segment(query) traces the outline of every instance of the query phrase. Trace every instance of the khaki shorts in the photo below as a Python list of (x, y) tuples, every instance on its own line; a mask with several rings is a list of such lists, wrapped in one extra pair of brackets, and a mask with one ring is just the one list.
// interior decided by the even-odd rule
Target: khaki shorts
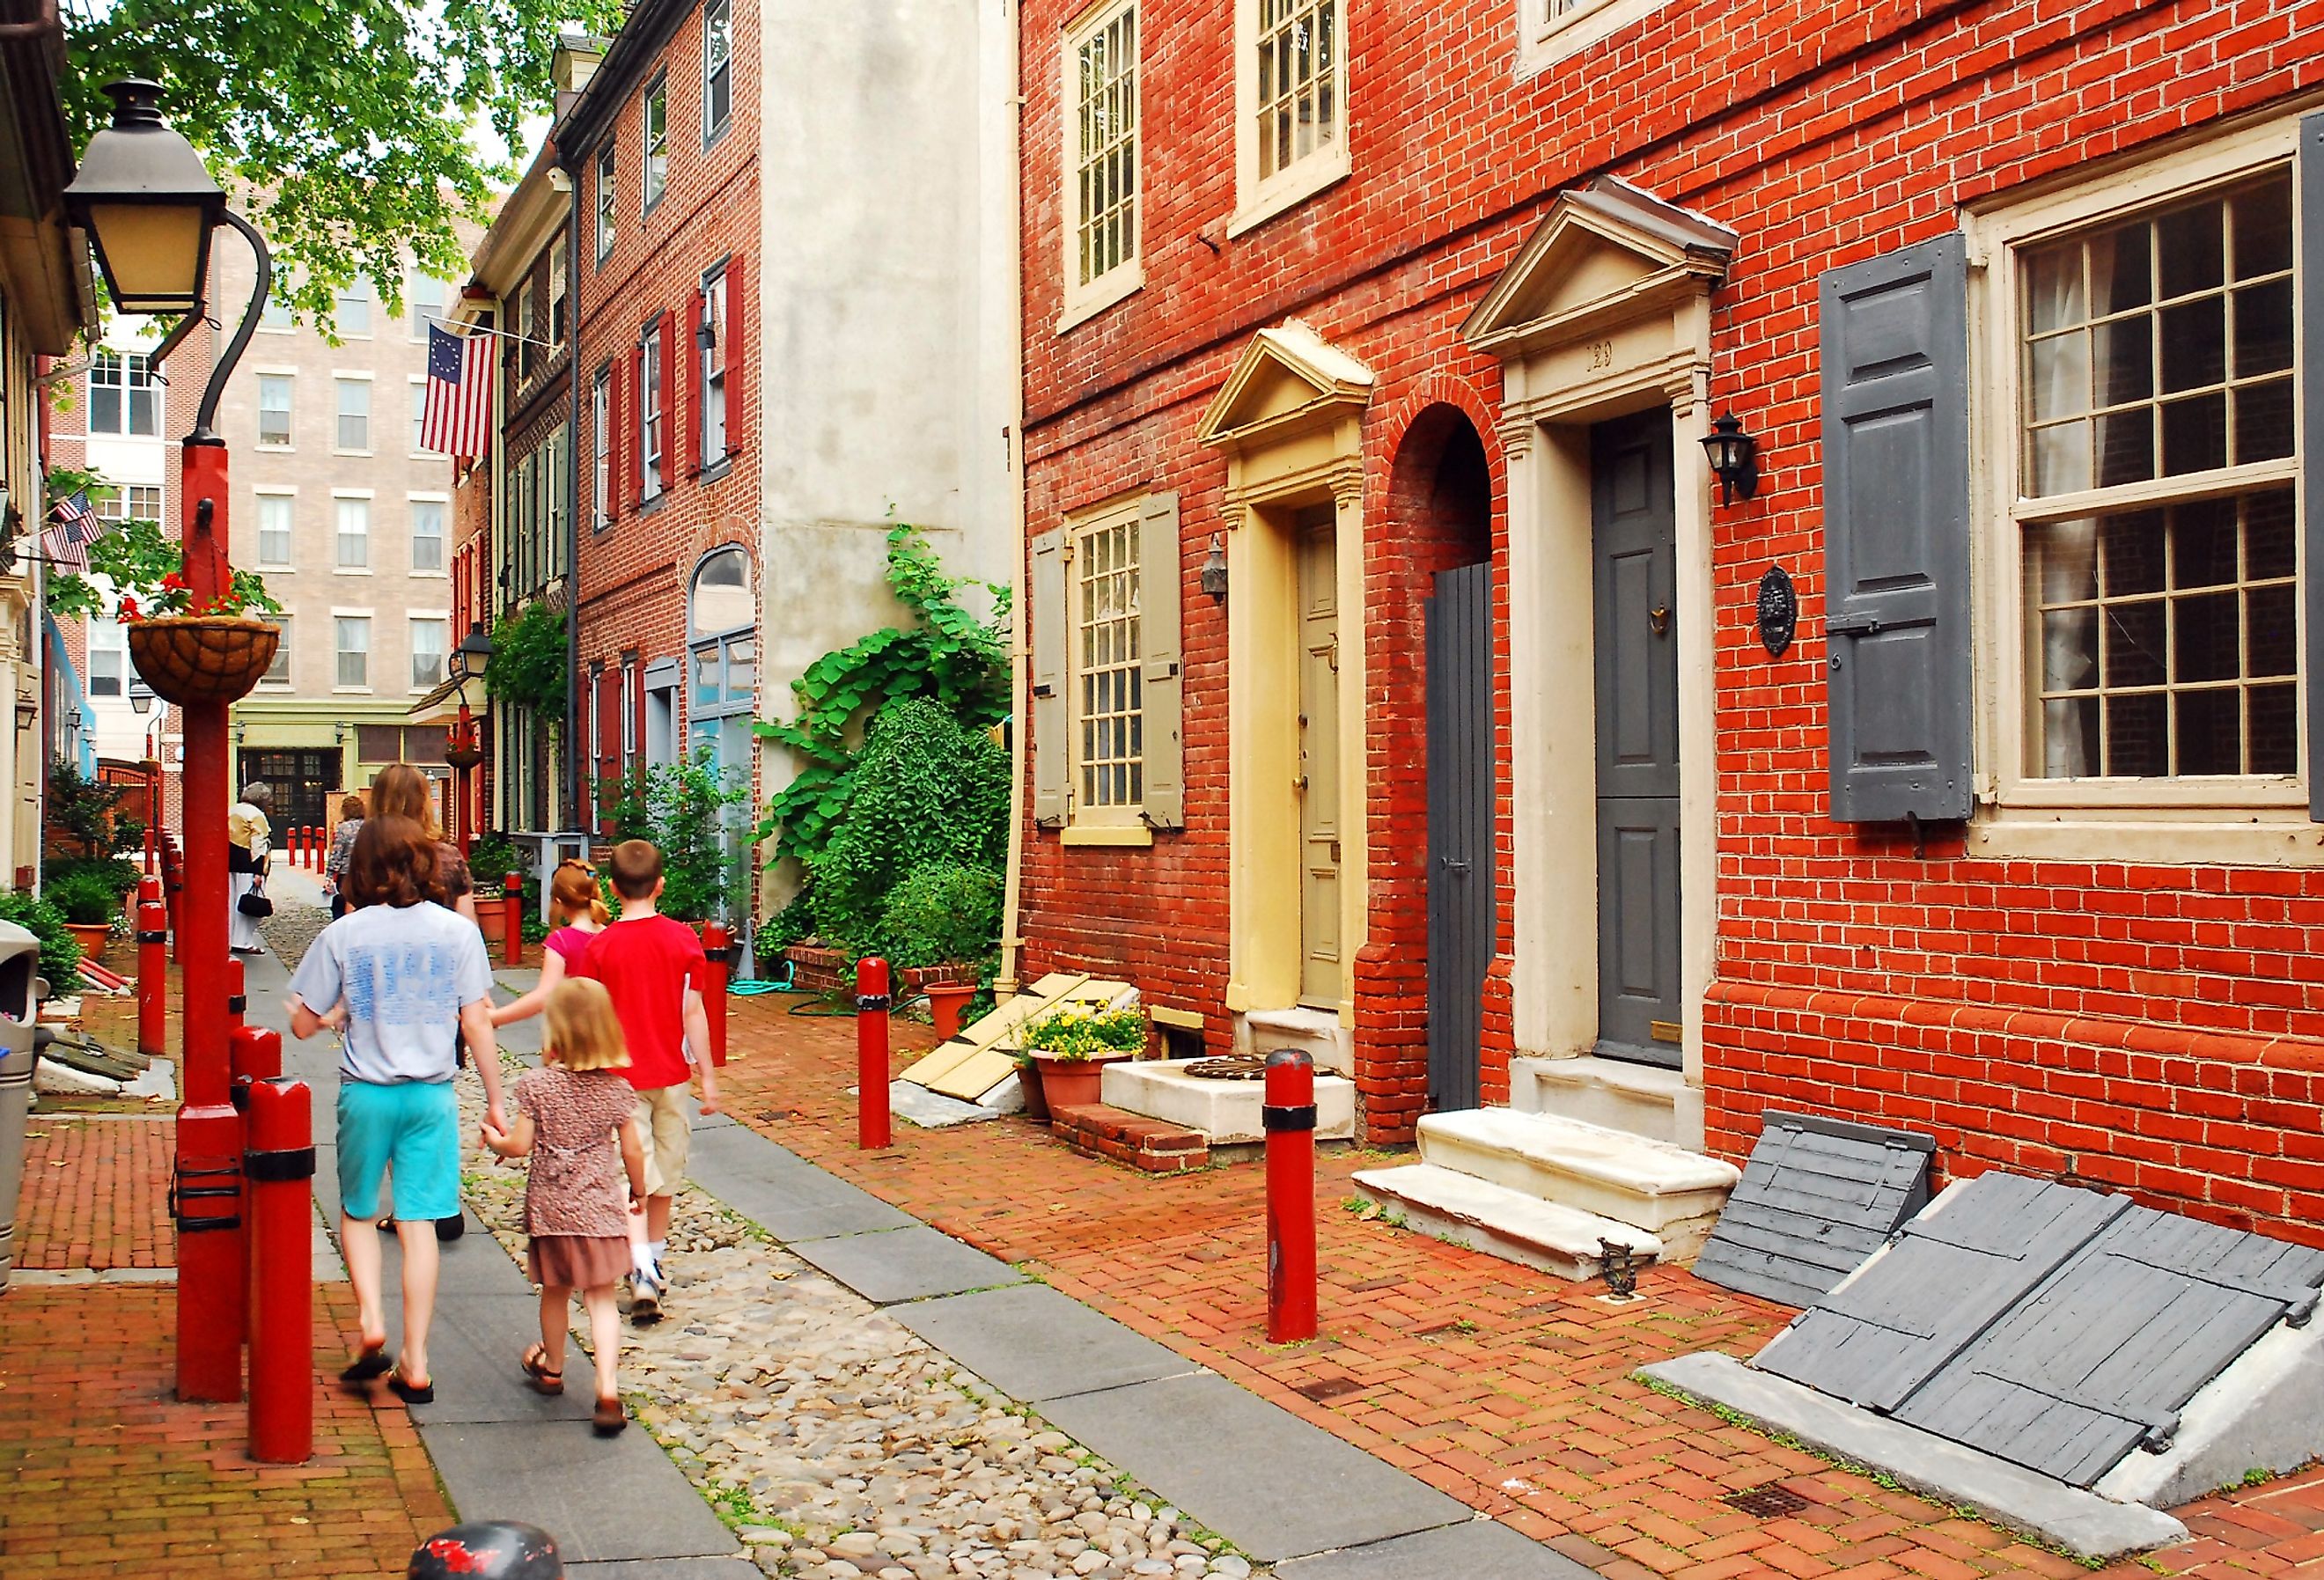
[(687, 1177), (690, 1148), (690, 1120), (686, 1103), (686, 1086), (637, 1090), (633, 1114), (642, 1148), (644, 1174), (650, 1196), (671, 1196)]

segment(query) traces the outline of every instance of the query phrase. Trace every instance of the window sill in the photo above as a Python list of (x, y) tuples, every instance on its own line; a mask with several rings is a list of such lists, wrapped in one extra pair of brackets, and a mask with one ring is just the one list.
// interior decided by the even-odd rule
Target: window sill
[(1143, 284), (1142, 260), (1133, 260), (1084, 288), (1070, 288), (1055, 332), (1060, 335), (1099, 315), (1140, 290)]
[(1310, 155), (1313, 168), (1299, 167), (1287, 171), (1263, 188), (1229, 221), (1225, 236), (1231, 241), (1314, 197), (1349, 177), (1351, 171), (1343, 137), (1338, 145), (1339, 152), (1331, 158)]
[(641, 517), (656, 513), (667, 505), (670, 497), (669, 490), (665, 488), (650, 497), (641, 501), (637, 507), (637, 513)]
[(331, 452), (334, 456), (341, 457), (368, 458), (374, 456), (374, 452), (368, 448), (356, 449), (335, 447)]
[(2304, 803), (2299, 808), (2253, 808), (2238, 812), (2193, 808), (2183, 812), (2145, 808), (2114, 812), (2087, 807), (2077, 809), (1983, 808), (1969, 827), (1965, 848), (1971, 856), (2163, 866), (2232, 865), (2285, 868), (2324, 868), (2324, 827), (2308, 820)]
[(1669, 0), (1612, 0), (1584, 13), (1562, 18), (1554, 23), (1534, 29), (1521, 49), (1518, 71), (1519, 78), (1532, 75), (1574, 55), (1664, 7)]
[(733, 469), (734, 452), (731, 449), (726, 451), (715, 461), (701, 468), (696, 474), (697, 481), (706, 485), (718, 481), (731, 474)]
[(1150, 847), (1154, 842), (1152, 830), (1142, 826), (1080, 824), (1067, 826), (1060, 830), (1060, 844), (1065, 846), (1122, 847)]
[(449, 573), (443, 569), (428, 569), (416, 568), (408, 572), (410, 576), (416, 578), (436, 580), (448, 580)]
[(358, 577), (371, 577), (374, 573), (370, 568), (348, 567), (341, 566), (334, 568), (334, 575)]
[(367, 686), (333, 686), (332, 692), (336, 695), (367, 696), (373, 695), (373, 688)]
[(261, 440), (254, 446), (254, 450), (261, 453), (280, 454), (295, 453), (295, 445), (289, 442), (272, 442)]

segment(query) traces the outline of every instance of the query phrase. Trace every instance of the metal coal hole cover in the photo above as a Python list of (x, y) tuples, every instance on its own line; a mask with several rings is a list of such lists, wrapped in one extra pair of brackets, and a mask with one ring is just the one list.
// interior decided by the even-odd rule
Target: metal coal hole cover
[(1316, 1403), (1363, 1391), (1362, 1385), (1351, 1378), (1337, 1377), (1322, 1379), (1296, 1386), (1293, 1391)]
[(1722, 1501), (1743, 1512), (1763, 1520), (1781, 1518), (1803, 1512), (1812, 1506), (1810, 1500), (1778, 1483), (1769, 1483), (1726, 1496)]
[(1263, 1080), (1265, 1073), (1265, 1058), (1259, 1055), (1234, 1055), (1197, 1060), (1186, 1066), (1185, 1073), (1191, 1077), (1213, 1080)]

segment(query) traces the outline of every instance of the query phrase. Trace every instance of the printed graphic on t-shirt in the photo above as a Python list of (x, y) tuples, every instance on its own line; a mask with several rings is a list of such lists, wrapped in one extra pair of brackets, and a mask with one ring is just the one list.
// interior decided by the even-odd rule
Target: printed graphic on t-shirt
[(390, 1027), (406, 1027), (456, 1020), (462, 1003), (457, 986), (462, 955), (443, 944), (389, 944), (383, 947), (351, 942), (346, 950), (346, 995), (351, 1016)]

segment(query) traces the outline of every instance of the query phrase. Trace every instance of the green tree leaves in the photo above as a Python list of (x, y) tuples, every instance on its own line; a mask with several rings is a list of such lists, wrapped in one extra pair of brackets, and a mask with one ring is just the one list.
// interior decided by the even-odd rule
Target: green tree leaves
[(483, 679), (487, 693), (493, 698), (529, 709), (546, 717), (553, 725), (561, 725), (567, 696), (568, 652), (567, 618), (543, 600), (535, 599), (512, 614), (503, 616), (493, 632), (493, 651)]

